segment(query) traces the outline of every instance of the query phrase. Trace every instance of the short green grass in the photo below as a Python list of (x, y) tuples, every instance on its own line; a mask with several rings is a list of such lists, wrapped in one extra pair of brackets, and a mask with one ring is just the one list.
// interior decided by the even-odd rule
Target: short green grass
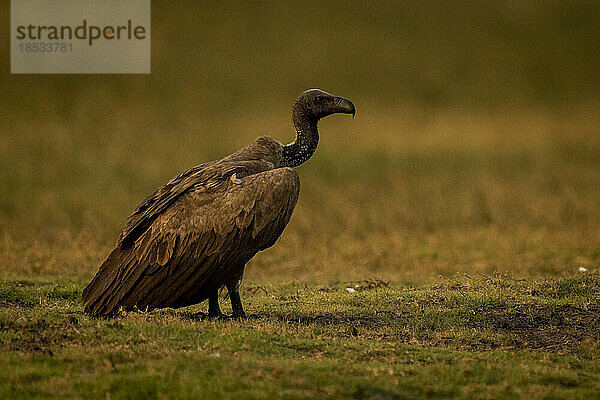
[(250, 317), (244, 321), (205, 319), (206, 304), (177, 310), (167, 309), (149, 313), (129, 312), (111, 319), (96, 319), (85, 316), (78, 302), (83, 282), (79, 280), (58, 283), (39, 279), (3, 280), (0, 287), (0, 397), (5, 398), (196, 398), (354, 398), (359, 399), (468, 398), (590, 399), (600, 397), (600, 275), (584, 274), (574, 277), (526, 281), (503, 276), (459, 276), (433, 284), (394, 285), (378, 280), (339, 283), (329, 286), (299, 283), (245, 286), (243, 295)]

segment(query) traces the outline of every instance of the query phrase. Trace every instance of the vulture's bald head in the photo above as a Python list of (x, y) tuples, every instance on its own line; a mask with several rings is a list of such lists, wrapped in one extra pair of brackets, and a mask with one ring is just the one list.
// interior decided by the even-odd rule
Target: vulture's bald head
[(295, 102), (293, 108), (294, 119), (300, 119), (317, 121), (322, 118), (337, 113), (342, 113), (355, 115), (355, 106), (351, 101), (331, 94), (319, 89), (310, 89), (303, 92)]

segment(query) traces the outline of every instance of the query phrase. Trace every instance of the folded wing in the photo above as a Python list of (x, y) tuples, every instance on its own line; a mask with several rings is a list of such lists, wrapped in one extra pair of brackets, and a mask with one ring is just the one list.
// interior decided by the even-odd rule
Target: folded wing
[(147, 309), (184, 306), (202, 301), (221, 287), (240, 277), (246, 262), (258, 252), (273, 245), (289, 221), (298, 198), (299, 180), (295, 171), (290, 168), (263, 170), (258, 160), (215, 167), (193, 169), (171, 180), (142, 203), (129, 219), (116, 247), (102, 265), (98, 273), (84, 291), (83, 300), (87, 312), (96, 315), (105, 315), (115, 312), (119, 307)]

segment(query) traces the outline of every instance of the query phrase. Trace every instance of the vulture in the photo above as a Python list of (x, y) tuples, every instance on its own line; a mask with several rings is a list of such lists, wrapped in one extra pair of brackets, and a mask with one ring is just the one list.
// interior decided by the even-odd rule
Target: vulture
[(164, 184), (142, 202), (128, 218), (115, 246), (81, 296), (86, 313), (93, 316), (108, 316), (122, 309), (150, 310), (167, 307), (176, 308), (200, 303), (209, 299), (209, 317), (224, 317), (219, 308), (219, 290), (227, 288), (234, 318), (245, 318), (245, 313), (240, 299), (239, 288), (246, 263), (258, 252), (274, 245), (288, 223), (299, 196), (299, 178), (294, 168), (308, 160), (316, 150), (319, 138), (317, 127), (318, 120), (334, 113), (355, 114), (355, 105), (350, 101), (318, 89), (310, 89), (302, 93), (292, 106), (292, 119), (296, 134), (295, 140), (286, 146), (267, 136), (259, 137), (245, 147), (221, 159), (201, 164), (180, 174)]

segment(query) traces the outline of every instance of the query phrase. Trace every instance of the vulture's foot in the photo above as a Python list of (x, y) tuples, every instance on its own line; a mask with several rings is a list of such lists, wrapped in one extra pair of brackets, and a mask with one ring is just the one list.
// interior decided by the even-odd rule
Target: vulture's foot
[(233, 319), (240, 320), (244, 320), (248, 318), (243, 310), (236, 312), (234, 310), (232, 317)]
[(210, 319), (225, 320), (229, 318), (231, 318), (227, 315), (222, 313), (210, 313), (206, 316)]

